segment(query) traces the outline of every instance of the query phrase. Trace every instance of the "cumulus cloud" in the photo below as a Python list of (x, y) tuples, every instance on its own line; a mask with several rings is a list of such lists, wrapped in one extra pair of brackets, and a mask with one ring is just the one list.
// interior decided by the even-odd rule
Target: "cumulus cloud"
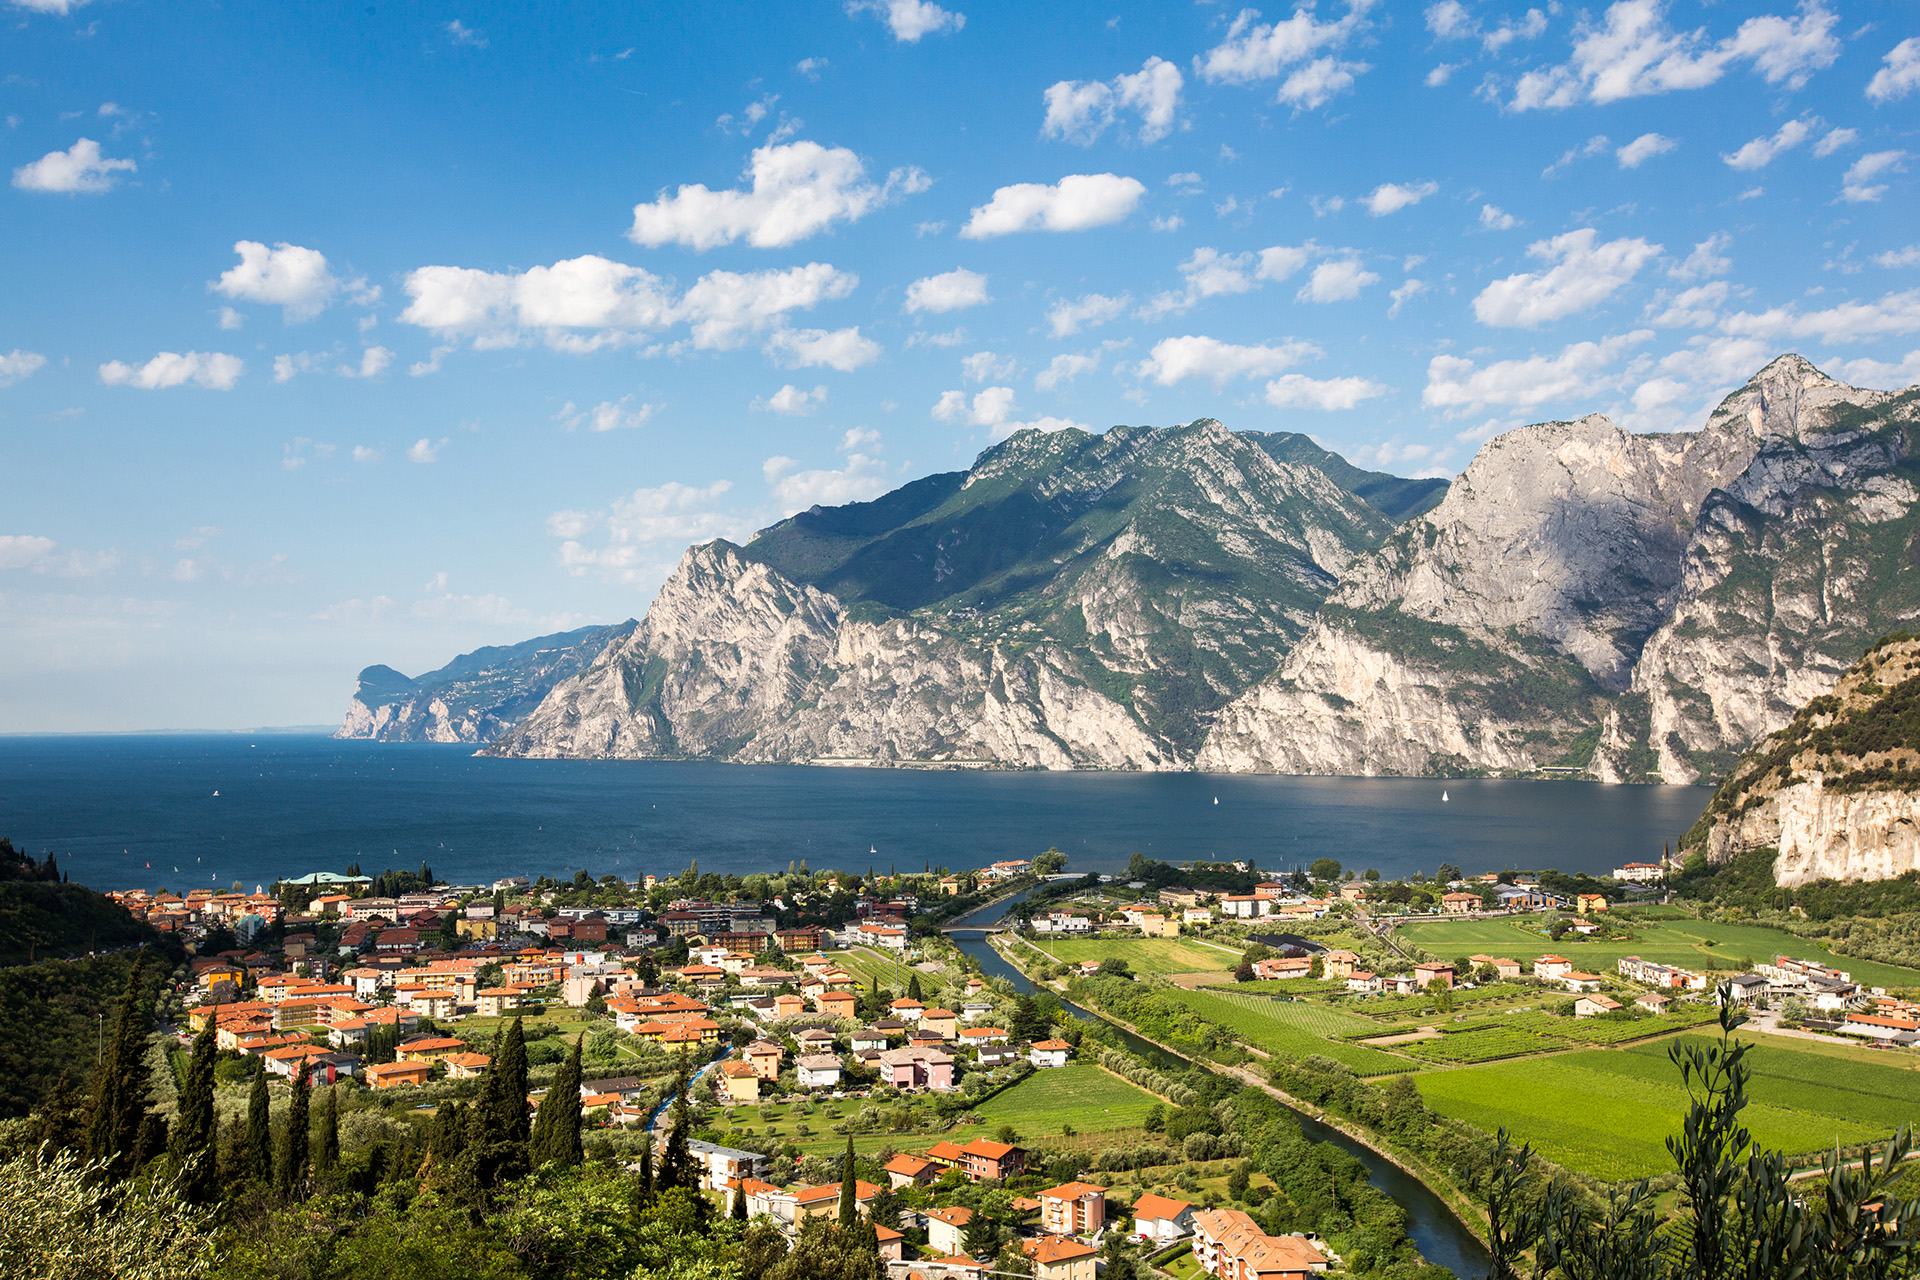
[(1317, 379), (1298, 374), (1288, 374), (1267, 383), (1262, 396), (1268, 404), (1278, 409), (1308, 409), (1326, 411), (1351, 410), (1366, 400), (1387, 394), (1390, 390), (1386, 386), (1361, 377)]
[(112, 361), (99, 366), (98, 374), (104, 384), (150, 390), (170, 388), (190, 383), (207, 389), (230, 390), (236, 383), (244, 367), (243, 360), (229, 354), (191, 351), (187, 353), (161, 352), (141, 366), (135, 367), (120, 361)]
[(0, 387), (9, 386), (28, 377), (46, 364), (46, 358), (38, 353), (16, 349), (7, 354), (0, 354)]
[(1296, 294), (1297, 300), (1318, 303), (1327, 303), (1357, 298), (1363, 289), (1379, 281), (1381, 276), (1366, 270), (1358, 258), (1349, 257), (1322, 262), (1316, 266), (1308, 281)]
[(1478, 39), (1488, 51), (1496, 53), (1515, 40), (1538, 38), (1547, 29), (1547, 15), (1539, 9), (1530, 9), (1520, 19), (1505, 19), (1495, 28), (1487, 29), (1457, 0), (1441, 0), (1428, 6), (1424, 12), (1427, 28), (1438, 40)]
[(1272, 376), (1322, 353), (1314, 343), (1292, 340), (1276, 345), (1235, 345), (1205, 335), (1188, 335), (1160, 340), (1135, 370), (1139, 379), (1170, 387), (1188, 378), (1207, 378), (1218, 388), (1235, 378)]
[(1592, 157), (1603, 153), (1612, 145), (1610, 139), (1605, 135), (1594, 135), (1585, 142), (1564, 152), (1557, 161), (1543, 169), (1542, 178), (1549, 177), (1557, 171), (1579, 160)]
[(1816, 0), (1807, 0), (1793, 17), (1766, 15), (1746, 19), (1732, 37), (1710, 44), (1703, 31), (1676, 31), (1669, 25), (1662, 0), (1621, 0), (1609, 7), (1602, 22), (1581, 21), (1570, 62), (1528, 72), (1520, 78), (1509, 105), (1515, 110), (1568, 107), (1584, 101), (1602, 104), (1634, 97), (1701, 88), (1718, 81), (1732, 65), (1746, 62), (1769, 83), (1799, 89), (1814, 71), (1830, 66), (1840, 54), (1840, 42), (1832, 32), (1838, 18)]
[(454, 45), (481, 49), (488, 47), (488, 41), (484, 34), (466, 25), (457, 18), (446, 23), (443, 28)]
[(1496, 206), (1484, 203), (1479, 216), (1479, 223), (1485, 229), (1498, 231), (1511, 229), (1519, 224), (1519, 220)]
[[(1897, 250), (1887, 251), (1875, 256), (1873, 260), (1876, 264), (1884, 268), (1895, 268), (1920, 266), (1920, 243)], [(4, 360), (0, 360), (0, 367), (4, 367)]]
[(1019, 232), (1038, 230), (1061, 232), (1083, 230), (1115, 223), (1130, 215), (1147, 191), (1138, 180), (1109, 173), (1068, 175), (1055, 184), (1023, 183), (998, 188), (988, 203), (971, 209), (969, 220), (960, 233), (963, 238), (982, 239)]
[(908, 313), (944, 313), (991, 302), (987, 289), (987, 276), (964, 268), (913, 281), (907, 288), (904, 309)]
[(437, 441), (423, 437), (410, 446), (406, 452), (407, 459), (415, 463), (426, 464), (435, 462), (444, 446), (451, 440), (446, 436)]
[(756, 398), (750, 405), (750, 409), (792, 416), (809, 416), (825, 405), (828, 397), (828, 388), (821, 384), (808, 392), (792, 384), (784, 384), (778, 391), (767, 397)]
[(1545, 271), (1515, 274), (1490, 283), (1473, 301), (1476, 318), (1483, 324), (1502, 327), (1534, 327), (1598, 306), (1631, 281), (1643, 265), (1661, 252), (1661, 247), (1640, 238), (1623, 238), (1598, 244), (1594, 228), (1584, 228), (1531, 244), (1527, 253), (1549, 265)]
[(1873, 101), (1884, 103), (1901, 99), (1920, 85), (1920, 37), (1910, 37), (1903, 40), (1884, 56), (1884, 66), (1876, 72), (1865, 89), (1866, 96)]
[(1850, 203), (1877, 202), (1888, 189), (1888, 185), (1874, 180), (1890, 172), (1904, 172), (1903, 160), (1907, 153), (1902, 150), (1889, 150), (1864, 155), (1848, 168), (1843, 178), (1841, 198)]
[(1816, 158), (1825, 158), (1843, 148), (1857, 144), (1859, 137), (1858, 131), (1850, 128), (1835, 128), (1828, 131), (1815, 145), (1813, 153)]
[(339, 366), (337, 372), (344, 376), (365, 379), (373, 378), (384, 372), (391, 364), (394, 352), (382, 346), (375, 345), (364, 348), (358, 365), (344, 364)]
[(816, 506), (834, 506), (873, 500), (886, 492), (890, 485), (879, 457), (882, 439), (877, 431), (855, 428), (846, 430), (837, 448), (844, 461), (838, 469), (800, 469), (796, 460), (783, 456), (769, 457), (762, 465), (763, 474), (782, 517)]
[(826, 367), (842, 372), (850, 372), (878, 359), (882, 350), (879, 344), (863, 336), (855, 326), (836, 330), (779, 328), (769, 335), (765, 349), (774, 362), (787, 369)]
[(1716, 324), (1731, 292), (1731, 286), (1725, 281), (1714, 281), (1678, 292), (1670, 297), (1663, 294), (1647, 309), (1652, 323), (1662, 327), (1708, 328)]
[(1065, 429), (1091, 430), (1084, 424), (1058, 417), (1042, 417), (1029, 420), (1016, 420), (1013, 416), (1017, 409), (1014, 389), (1003, 386), (991, 386), (977, 393), (969, 400), (962, 391), (944, 391), (932, 409), (932, 416), (939, 421), (988, 428), (992, 441), (1004, 440), (1016, 432), (1029, 429), (1050, 433)]
[(1116, 76), (1111, 82), (1062, 80), (1049, 87), (1043, 95), (1046, 108), (1042, 129), (1043, 135), (1088, 146), (1116, 121), (1118, 111), (1134, 111), (1140, 118), (1134, 135), (1141, 144), (1150, 144), (1167, 136), (1175, 126), (1184, 78), (1175, 65), (1156, 56), (1148, 58), (1138, 72)]
[(572, 431), (583, 428), (593, 432), (604, 432), (642, 427), (657, 411), (658, 405), (643, 402), (636, 405), (634, 395), (630, 393), (617, 400), (601, 402), (589, 408), (582, 409), (569, 400), (553, 417), (565, 430)]
[(1920, 289), (1885, 295), (1874, 301), (1851, 300), (1807, 313), (1793, 306), (1777, 307), (1761, 313), (1740, 313), (1723, 318), (1720, 328), (1730, 336), (1778, 341), (1783, 338), (1817, 338), (1835, 345), (1920, 331)]
[(1365, 27), (1364, 12), (1370, 5), (1363, 0), (1356, 0), (1341, 18), (1328, 22), (1319, 21), (1310, 7), (1299, 7), (1288, 19), (1275, 23), (1261, 23), (1257, 10), (1243, 9), (1232, 23), (1223, 42), (1195, 59), (1196, 72), (1211, 83), (1245, 84), (1284, 76), (1275, 100), (1302, 109), (1315, 109), (1352, 85), (1358, 75), (1370, 69), (1366, 63), (1341, 59), (1332, 54)]
[(845, 9), (851, 17), (869, 13), (881, 16), (898, 43), (916, 43), (926, 35), (957, 32), (964, 28), (965, 14), (947, 10), (929, 0), (849, 0)]
[(100, 194), (111, 190), (117, 183), (116, 173), (137, 171), (137, 164), (133, 160), (105, 157), (96, 141), (83, 137), (65, 151), (54, 151), (13, 170), (12, 185), (16, 188), (29, 191), (68, 194)]
[(123, 558), (117, 550), (90, 551), (77, 549), (62, 549), (55, 540), (37, 535), (0, 535), (0, 571), (24, 570), (36, 574), (67, 578), (99, 577), (117, 567)]
[(1796, 119), (1785, 122), (1774, 134), (1754, 138), (1734, 152), (1722, 155), (1723, 162), (1736, 170), (1749, 171), (1765, 167), (1777, 156), (1800, 145), (1812, 134), (1814, 128), (1807, 120)]
[(982, 350), (961, 359), (963, 381), (981, 383), (1011, 379), (1017, 373), (1017, 363), (1013, 358)]
[[(617, 581), (632, 583), (663, 576), (668, 566), (656, 563), (647, 549), (661, 542), (675, 548), (720, 537), (742, 541), (752, 528), (745, 519), (716, 505), (732, 488), (730, 481), (720, 480), (706, 486), (691, 486), (675, 482), (640, 488), (618, 498), (602, 510), (561, 510), (547, 517), (548, 535), (563, 540), (556, 556), (562, 569), (573, 577), (595, 572)], [(594, 533), (601, 545), (588, 546), (585, 539)]]
[(1865, 358), (1837, 362), (1833, 367), (1833, 372), (1852, 385), (1890, 390), (1906, 388), (1920, 382), (1920, 350), (1913, 350), (1896, 364)]
[(1430, 181), (1407, 185), (1388, 183), (1378, 186), (1362, 201), (1371, 216), (1378, 217), (1385, 216), (1417, 204), (1438, 191), (1438, 183)]
[(1110, 296), (1094, 293), (1071, 300), (1064, 299), (1057, 301), (1048, 309), (1047, 316), (1052, 336), (1058, 338), (1074, 335), (1083, 329), (1107, 323), (1122, 316), (1131, 304), (1129, 295)]
[(1716, 232), (1703, 241), (1697, 243), (1687, 258), (1669, 268), (1668, 275), (1676, 280), (1689, 281), (1728, 273), (1732, 268), (1732, 263), (1725, 253), (1731, 242), (1731, 236), (1724, 232)]
[(1388, 313), (1390, 318), (1396, 316), (1406, 302), (1419, 295), (1428, 291), (1428, 286), (1425, 281), (1410, 277), (1399, 287), (1390, 292), (1391, 303)]
[(1616, 158), (1621, 169), (1635, 169), (1647, 160), (1675, 150), (1679, 144), (1674, 139), (1655, 132), (1650, 132), (1641, 135), (1629, 143), (1617, 149)]
[(1052, 391), (1082, 375), (1096, 371), (1101, 363), (1100, 357), (1095, 354), (1062, 353), (1053, 357), (1046, 368), (1036, 375), (1034, 382), (1037, 390)]
[(853, 151), (802, 140), (788, 143), (771, 142), (753, 151), (746, 175), (749, 187), (714, 191), (701, 184), (681, 185), (675, 195), (661, 194), (654, 202), (636, 205), (629, 240), (652, 248), (671, 242), (702, 251), (741, 240), (760, 248), (782, 247), (803, 240), (839, 222), (852, 222), (901, 196), (924, 191), (931, 182), (917, 167), (892, 169), (884, 185), (866, 181), (864, 165)]
[(1455, 413), (1477, 411), (1492, 407), (1529, 409), (1544, 403), (1588, 399), (1616, 385), (1616, 375), (1609, 373), (1632, 348), (1654, 337), (1651, 330), (1638, 331), (1569, 345), (1558, 354), (1495, 362), (1482, 367), (1463, 357), (1444, 355), (1431, 358), (1422, 401), (1428, 407)]

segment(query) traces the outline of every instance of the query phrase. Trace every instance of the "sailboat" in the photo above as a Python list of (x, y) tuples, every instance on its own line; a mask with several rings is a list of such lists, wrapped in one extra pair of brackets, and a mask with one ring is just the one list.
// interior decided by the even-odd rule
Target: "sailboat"
[(1443, 789), (1442, 800), (1443, 804), (1449, 802), (1449, 797), (1447, 792)]

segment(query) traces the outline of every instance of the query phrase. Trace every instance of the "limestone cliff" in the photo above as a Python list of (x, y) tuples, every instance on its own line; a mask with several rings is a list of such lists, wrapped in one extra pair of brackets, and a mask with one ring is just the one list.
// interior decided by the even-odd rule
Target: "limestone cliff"
[(1753, 848), (1778, 849), (1774, 870), (1777, 883), (1792, 888), (1822, 879), (1849, 881), (1891, 878), (1920, 867), (1920, 640), (1903, 634), (1884, 639), (1842, 675), (1830, 693), (1811, 698), (1786, 725), (1740, 759), (1681, 848), (1704, 848), (1711, 863), (1722, 863)]

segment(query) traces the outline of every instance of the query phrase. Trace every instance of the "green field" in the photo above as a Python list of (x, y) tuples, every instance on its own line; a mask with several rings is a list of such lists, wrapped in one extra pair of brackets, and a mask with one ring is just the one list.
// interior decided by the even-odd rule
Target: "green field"
[(943, 974), (931, 974), (917, 970), (903, 960), (896, 965), (892, 957), (861, 949), (827, 953), (834, 964), (857, 977), (863, 990), (876, 980), (880, 987), (903, 993), (912, 977), (919, 976), (924, 995), (930, 998), (947, 992), (947, 980)]
[(1545, 953), (1563, 955), (1581, 969), (1604, 974), (1615, 972), (1618, 959), (1630, 955), (1701, 971), (1731, 971), (1746, 962), (1763, 962), (1782, 954), (1812, 960), (1850, 972), (1856, 981), (1892, 987), (1920, 986), (1920, 972), (1830, 953), (1816, 942), (1763, 926), (1706, 922), (1663, 914), (1657, 920), (1639, 912), (1621, 912), (1616, 918), (1629, 922), (1636, 939), (1624, 942), (1583, 941), (1571, 934), (1557, 944), (1524, 926), (1529, 917), (1489, 920), (1428, 919), (1400, 926), (1397, 935), (1402, 941), (1446, 958), (1483, 953), (1527, 962)]
[(1206, 946), (1185, 938), (1130, 938), (1084, 938), (1036, 940), (1035, 945), (1061, 962), (1075, 964), (1086, 960), (1123, 959), (1134, 973), (1149, 974), (1231, 970), (1238, 962), (1237, 952)]
[[(1594, 1050), (1423, 1074), (1416, 1083), (1431, 1108), (1492, 1133), (1503, 1126), (1543, 1156), (1570, 1169), (1613, 1180), (1650, 1175), (1672, 1168), (1664, 1140), (1679, 1131), (1689, 1099), (1661, 1041), (1625, 1051)], [(1848, 1061), (1769, 1043), (1748, 1056), (1756, 1072), (1742, 1119), (1761, 1147), (1798, 1153), (1886, 1136), (1899, 1124), (1920, 1120), (1920, 1075), (1901, 1067)], [(1473, 1039), (1482, 1032), (1448, 1039)]]
[(1417, 1064), (1395, 1054), (1336, 1038), (1364, 1029), (1380, 1035), (1382, 1030), (1355, 1016), (1319, 1003), (1282, 1001), (1211, 991), (1175, 991), (1170, 993), (1208, 1020), (1227, 1027), (1248, 1044), (1269, 1053), (1297, 1057), (1316, 1054), (1336, 1060), (1360, 1075), (1385, 1075), (1415, 1070)]
[(1071, 1125), (1076, 1133), (1140, 1128), (1149, 1110), (1162, 1100), (1090, 1063), (1070, 1063), (1067, 1067), (1043, 1069), (979, 1105), (975, 1111), (993, 1127), (1008, 1123), (1026, 1140), (1063, 1133), (1063, 1126)]

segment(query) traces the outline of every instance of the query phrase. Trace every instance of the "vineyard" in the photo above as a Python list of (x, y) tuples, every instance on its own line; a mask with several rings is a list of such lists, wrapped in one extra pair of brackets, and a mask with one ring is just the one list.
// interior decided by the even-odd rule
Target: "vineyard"
[(1260, 997), (1213, 991), (1181, 991), (1173, 994), (1202, 1017), (1227, 1028), (1248, 1045), (1267, 1052), (1295, 1056), (1317, 1054), (1335, 1060), (1361, 1075), (1392, 1074), (1416, 1070), (1416, 1063), (1378, 1049), (1342, 1041), (1337, 1038), (1363, 1026), (1376, 1035), (1378, 1031), (1363, 1020), (1321, 1004), (1272, 1000)]
[(1476, 1064), (1570, 1047), (1567, 1041), (1498, 1023), (1455, 1029), (1441, 1028), (1449, 1033), (1438, 1038), (1413, 1042), (1401, 1046), (1405, 1052), (1425, 1062), (1450, 1065)]

